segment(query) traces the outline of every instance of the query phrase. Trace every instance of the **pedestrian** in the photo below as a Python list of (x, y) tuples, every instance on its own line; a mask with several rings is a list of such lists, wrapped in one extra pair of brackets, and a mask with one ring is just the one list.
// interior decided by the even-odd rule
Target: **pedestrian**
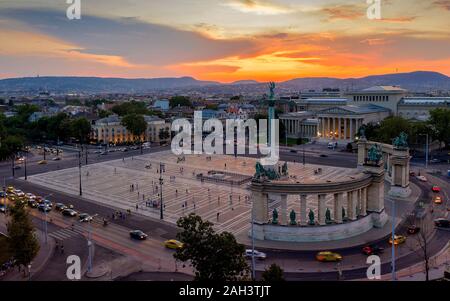
[(56, 241), (55, 246), (55, 250), (58, 251), (59, 247), (58, 241)]
[(62, 244), (60, 250), (61, 250), (61, 254), (64, 254), (64, 247)]
[(219, 221), (219, 217), (220, 213), (218, 211), (217, 213), (217, 221)]

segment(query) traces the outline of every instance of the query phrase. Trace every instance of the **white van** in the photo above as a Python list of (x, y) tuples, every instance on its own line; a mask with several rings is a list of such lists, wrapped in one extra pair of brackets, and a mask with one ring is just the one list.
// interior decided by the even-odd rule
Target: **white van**
[(338, 146), (337, 142), (329, 142), (328, 145), (329, 150), (330, 149), (334, 149)]

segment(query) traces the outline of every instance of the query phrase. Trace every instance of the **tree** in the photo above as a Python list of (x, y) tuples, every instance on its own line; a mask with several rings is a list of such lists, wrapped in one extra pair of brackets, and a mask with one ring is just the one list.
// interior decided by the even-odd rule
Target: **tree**
[(10, 237), (10, 242), (9, 247), (12, 254), (16, 261), (16, 265), (26, 267), (36, 256), (39, 250), (39, 243), (35, 235), (34, 228), (28, 213), (24, 207), (25, 205), (20, 202), (15, 202), (14, 206), (11, 208), (10, 213), (11, 218), (7, 225), (8, 236)]
[(446, 149), (450, 144), (450, 110), (447, 109), (438, 108), (430, 111), (430, 118), (428, 122), (432, 129), (434, 134), (433, 136), (440, 142), (445, 144)]
[(170, 138), (170, 132), (168, 128), (163, 129), (162, 127), (159, 132), (159, 139), (161, 140), (165, 140)]
[(14, 159), (16, 155), (23, 147), (24, 142), (22, 138), (18, 136), (6, 136), (6, 138), (2, 139), (0, 142), (0, 161), (6, 161), (4, 160)]
[(169, 100), (169, 104), (171, 108), (177, 107), (180, 106), (184, 106), (193, 108), (193, 106), (191, 102), (189, 97), (183, 96), (174, 96)]
[(120, 116), (125, 116), (130, 114), (145, 115), (152, 115), (151, 111), (147, 109), (147, 107), (146, 103), (142, 102), (130, 101), (132, 102), (126, 102), (115, 106), (111, 109), (113, 113), (114, 113)]
[(122, 122), (121, 120), (122, 125), (126, 127), (128, 131), (130, 131), (133, 135), (135, 137), (135, 141), (139, 139), (141, 141), (141, 137), (145, 132), (147, 128), (147, 124), (143, 115), (139, 115), (132, 113), (134, 114), (129, 114), (122, 118)]
[(112, 113), (112, 112), (105, 110), (99, 110), (98, 113), (99, 118), (105, 118), (111, 115)]
[(265, 270), (262, 274), (262, 280), (266, 282), (274, 282), (285, 281), (283, 274), (283, 269), (276, 264), (274, 263), (272, 264), (271, 264), (269, 268)]
[(424, 263), (426, 281), (429, 281), (430, 262), (431, 256), (430, 243), (429, 239), (430, 239), (432, 233), (432, 229), (430, 229), (429, 224), (423, 220), (417, 224), (415, 216), (408, 216), (405, 222), (411, 226), (415, 226), (420, 227), (420, 231), (416, 234), (409, 236), (417, 243), (413, 246), (411, 246), (411, 250), (416, 252), (422, 259)]
[(84, 144), (88, 142), (89, 142), (90, 138), (91, 130), (91, 124), (86, 118), (82, 117), (76, 119), (72, 121), (70, 126), (72, 135), (72, 137), (76, 138), (80, 143), (80, 144)]
[(398, 136), (402, 132), (406, 132), (410, 138), (411, 134), (411, 125), (410, 121), (398, 116), (392, 116), (385, 119), (380, 123), (380, 127), (378, 133), (378, 141), (385, 143), (392, 144), (392, 139)]
[(249, 267), (244, 256), (245, 249), (243, 245), (239, 244), (231, 233), (227, 232), (216, 234), (212, 227), (212, 223), (208, 221), (203, 221), (201, 217), (192, 213), (188, 216), (182, 217), (177, 221), (177, 226), (183, 230), (177, 234), (177, 239), (184, 243), (184, 247), (178, 250), (174, 255), (175, 259), (185, 262), (189, 261), (195, 269), (195, 279), (201, 281), (235, 281), (244, 279), (248, 277)]

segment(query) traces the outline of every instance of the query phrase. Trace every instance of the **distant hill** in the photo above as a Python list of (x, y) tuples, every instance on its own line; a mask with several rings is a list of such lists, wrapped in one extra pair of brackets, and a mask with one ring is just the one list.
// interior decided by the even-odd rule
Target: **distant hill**
[(291, 89), (303, 90), (308, 89), (320, 89), (328, 87), (339, 88), (342, 90), (356, 90), (378, 85), (395, 85), (411, 91), (422, 92), (439, 89), (444, 90), (450, 90), (450, 78), (440, 73), (423, 71), (418, 71), (416, 72), (380, 75), (357, 78), (340, 79), (323, 77), (321, 78), (299, 78), (280, 83), (280, 87)]
[[(161, 90), (185, 91), (192, 90), (203, 91), (209, 93), (263, 93), (267, 92), (267, 85), (253, 80), (242, 80), (227, 84), (211, 81), (200, 81), (191, 77), (171, 78), (136, 79), (85, 77), (29, 77), (27, 78), (15, 78), (0, 80), (0, 92), (23, 91), (33, 91), (46, 90), (52, 92), (68, 93), (72, 92), (99, 93), (140, 93)], [(360, 78), (353, 78), (343, 79), (323, 77), (298, 78), (279, 83), (277, 87), (279, 92), (307, 90), (313, 89), (318, 90), (325, 88), (339, 88), (343, 91), (358, 90), (377, 85), (396, 85), (413, 92), (426, 92), (432, 90), (450, 90), (450, 78), (440, 73), (423, 71), (415, 72), (379, 75)]]
[(29, 77), (25, 78), (15, 78), (0, 80), (0, 90), (9, 91), (42, 90), (65, 92), (83, 92), (100, 93), (104, 92), (115, 93), (123, 93), (144, 92), (154, 90), (162, 90), (187, 87), (200, 87), (206, 85), (220, 84), (215, 82), (197, 80), (191, 77), (171, 78), (137, 79), (111, 78), (87, 77)]

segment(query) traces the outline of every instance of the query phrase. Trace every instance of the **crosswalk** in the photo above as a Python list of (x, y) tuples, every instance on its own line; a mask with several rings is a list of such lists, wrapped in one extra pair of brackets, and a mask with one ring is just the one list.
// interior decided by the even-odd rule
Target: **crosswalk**
[(69, 239), (78, 235), (83, 235), (84, 232), (82, 230), (75, 228), (73, 228), (73, 230), (70, 228), (64, 228), (66, 229), (61, 229), (57, 231), (50, 233), (49, 236), (54, 238), (58, 240), (64, 240)]

